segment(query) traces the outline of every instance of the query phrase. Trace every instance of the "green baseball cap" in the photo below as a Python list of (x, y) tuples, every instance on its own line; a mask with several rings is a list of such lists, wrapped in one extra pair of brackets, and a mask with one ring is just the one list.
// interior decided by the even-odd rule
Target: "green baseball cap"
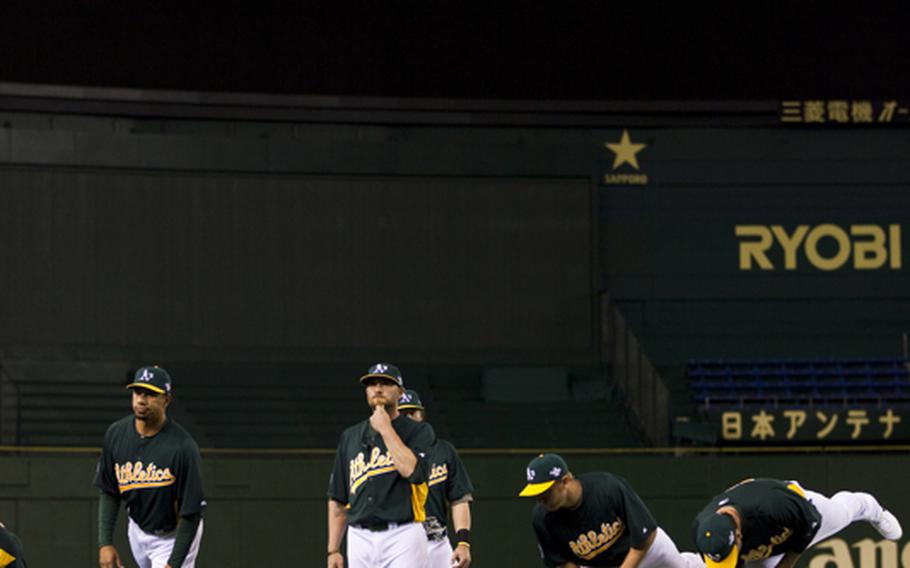
[(404, 389), (404, 383), (402, 375), (398, 367), (388, 363), (376, 363), (369, 368), (366, 374), (360, 378), (361, 383), (363, 383), (370, 378), (381, 378), (392, 382)]
[(696, 549), (701, 553), (708, 568), (735, 568), (738, 562), (739, 549), (736, 545), (736, 529), (735, 522), (729, 514), (715, 513), (705, 518), (698, 523), (695, 530), (695, 537)]
[(417, 391), (410, 389), (406, 389), (399, 399), (398, 402), (398, 410), (425, 410)]
[(542, 454), (532, 460), (528, 465), (526, 469), (527, 484), (518, 495), (522, 497), (527, 497), (538, 496), (546, 491), (558, 480), (562, 478), (565, 474), (569, 472), (567, 464), (562, 457), (557, 454), (551, 453)]
[(145, 366), (140, 368), (135, 372), (133, 381), (125, 387), (130, 389), (141, 388), (160, 394), (170, 394), (172, 385), (170, 376), (167, 371), (160, 367), (156, 366)]

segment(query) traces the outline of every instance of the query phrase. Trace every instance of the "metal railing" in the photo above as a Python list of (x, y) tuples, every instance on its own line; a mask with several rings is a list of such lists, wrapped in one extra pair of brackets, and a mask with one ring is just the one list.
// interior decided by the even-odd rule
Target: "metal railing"
[(637, 424), (644, 441), (647, 445), (660, 447), (667, 446), (669, 441), (669, 420), (668, 416), (669, 392), (663, 380), (644, 352), (638, 339), (631, 331), (626, 323), (625, 319), (607, 293), (601, 293), (601, 360), (607, 367), (614, 384), (624, 398), (626, 409)]
[(0, 362), (0, 445), (15, 445), (19, 444), (21, 437), (20, 405), (21, 399), (18, 386), (7, 374), (4, 366)]

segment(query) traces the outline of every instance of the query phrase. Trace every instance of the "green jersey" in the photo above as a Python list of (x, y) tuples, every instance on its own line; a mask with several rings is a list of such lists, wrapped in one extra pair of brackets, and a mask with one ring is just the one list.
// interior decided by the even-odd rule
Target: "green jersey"
[(694, 527), (698, 526), (699, 520), (714, 514), (720, 507), (733, 506), (742, 516), (742, 546), (740, 552), (740, 563), (764, 559), (773, 555), (789, 552), (801, 553), (806, 549), (821, 526), (821, 516), (815, 507), (806, 499), (800, 486), (792, 482), (770, 479), (747, 479), (714, 497), (696, 517)]
[(327, 492), (328, 498), (347, 506), (347, 521), (349, 525), (361, 525), (366, 526), (385, 523), (423, 522), (426, 517), (426, 504), (428, 488), (428, 452), (435, 442), (435, 433), (429, 424), (416, 422), (402, 414), (392, 420), (393, 428), (402, 441), (414, 454), (417, 459), (417, 464), (411, 476), (406, 479), (399, 474), (381, 436), (372, 428), (367, 420), (346, 429), (341, 435)]
[(638, 495), (623, 478), (606, 472), (580, 474), (577, 478), (582, 487), (582, 501), (575, 509), (562, 508), (550, 513), (540, 502), (536, 504), (533, 513), (533, 527), (544, 564), (550, 568), (570, 562), (586, 566), (620, 566), (631, 548), (641, 549), (658, 526), (656, 521)]
[(102, 491), (125, 501), (129, 515), (145, 533), (162, 534), (175, 530), (179, 518), (203, 513), (205, 505), (201, 471), (201, 459), (198, 446), (186, 430), (168, 418), (160, 432), (150, 437), (142, 437), (135, 431), (134, 416), (130, 415), (112, 424), (107, 430), (93, 483)]
[(4, 528), (0, 527), (0, 568), (27, 568), (21, 543), (16, 535)]
[(427, 531), (430, 538), (443, 538), (445, 534), (450, 503), (461, 499), (471, 494), (474, 490), (468, 474), (455, 448), (450, 442), (440, 439), (430, 452), (429, 495), (427, 503)]

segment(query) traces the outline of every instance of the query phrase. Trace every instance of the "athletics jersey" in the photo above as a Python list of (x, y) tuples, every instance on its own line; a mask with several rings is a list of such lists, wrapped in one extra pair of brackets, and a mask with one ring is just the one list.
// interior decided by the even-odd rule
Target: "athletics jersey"
[(701, 519), (714, 514), (719, 507), (732, 506), (738, 510), (742, 518), (742, 546), (740, 552), (740, 561), (755, 561), (786, 552), (801, 553), (806, 549), (821, 526), (821, 517), (818, 511), (805, 497), (802, 489), (798, 484), (772, 479), (747, 479), (714, 497), (696, 517), (693, 527), (693, 535)]
[(130, 516), (144, 532), (151, 534), (169, 532), (176, 528), (178, 518), (203, 513), (204, 507), (200, 453), (196, 443), (184, 429), (171, 419), (167, 419), (162, 430), (152, 437), (143, 438), (135, 430), (134, 416), (130, 415), (112, 424), (107, 430), (93, 485), (106, 493), (124, 500)]
[(0, 568), (27, 568), (23, 553), (22, 546), (17, 536), (0, 526)]
[(397, 471), (380, 434), (374, 431), (367, 420), (346, 429), (341, 435), (327, 492), (327, 497), (347, 506), (347, 521), (349, 525), (367, 525), (386, 522), (402, 523), (415, 521), (424, 522), (428, 485), (428, 452), (435, 442), (435, 433), (429, 424), (416, 422), (401, 414), (392, 421), (392, 426), (402, 441), (415, 455), (417, 463), (411, 476), (406, 480)]
[(430, 452), (429, 496), (427, 503), (427, 519), (435, 527), (434, 518), (443, 529), (447, 524), (448, 504), (458, 500), (473, 492), (473, 487), (466, 469), (461, 461), (457, 451), (451, 443), (440, 439)]
[(579, 475), (576, 479), (582, 484), (582, 501), (576, 509), (563, 508), (549, 513), (541, 503), (536, 503), (533, 514), (533, 527), (536, 534), (542, 558), (546, 566), (555, 567), (569, 562), (586, 566), (620, 566), (630, 548), (643, 549), (647, 540), (657, 527), (656, 521), (634, 490), (620, 477), (606, 472), (593, 472)]

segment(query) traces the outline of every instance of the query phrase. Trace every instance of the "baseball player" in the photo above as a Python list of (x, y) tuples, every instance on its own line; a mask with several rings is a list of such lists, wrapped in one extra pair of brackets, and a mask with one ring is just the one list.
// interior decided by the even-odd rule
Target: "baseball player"
[(125, 502), (128, 513), (128, 537), (133, 556), (140, 568), (194, 568), (203, 531), (202, 517), (204, 508), (200, 453), (197, 444), (181, 426), (167, 417), (167, 408), (171, 401), (172, 382), (168, 373), (157, 365), (139, 368), (128, 387), (132, 392), (132, 414), (112, 424), (106, 432), (93, 484), (100, 490), (98, 543), (100, 568), (120, 568), (123, 564), (118, 552), (112, 544), (113, 532), (121, 501)]
[(587, 566), (619, 566), (623, 568), (705, 568), (699, 556), (693, 553), (680, 553), (672, 540), (657, 524), (654, 518), (637, 494), (621, 477), (605, 472), (586, 473), (575, 477), (561, 456), (550, 453), (541, 455), (531, 461), (526, 468), (527, 484), (519, 495), (523, 497), (536, 497), (538, 501), (534, 508), (532, 523), (544, 565), (549, 567), (572, 568)]
[(872, 494), (840, 491), (830, 498), (802, 487), (797, 482), (772, 479), (747, 479), (712, 498), (708, 505), (696, 516), (693, 526), (696, 548), (703, 555), (708, 568), (733, 568), (742, 564), (749, 568), (788, 568), (794, 565), (802, 552), (816, 543), (829, 537), (856, 521), (868, 521), (885, 539), (898, 540), (902, 535), (902, 529), (896, 517), (882, 507)]
[(3, 523), (0, 523), (0, 568), (27, 568), (27, 564), (24, 555), (22, 544), (16, 535), (7, 529)]
[(349, 568), (426, 568), (428, 550), (426, 534), (421, 523), (426, 520), (429, 467), (427, 453), (435, 443), (435, 434), (429, 424), (412, 421), (399, 413), (397, 403), (404, 390), (404, 381), (398, 368), (385, 362), (372, 365), (360, 380), (365, 387), (366, 401), (373, 410), (369, 418), (345, 430), (341, 435), (328, 488), (328, 568), (344, 568), (344, 558), (340, 549), (342, 539), (347, 528), (347, 555)]
[[(430, 452), (429, 494), (427, 504), (427, 518), (424, 525), (429, 543), (429, 568), (467, 568), (471, 564), (470, 541), (471, 518), (470, 503), (473, 499), (473, 487), (467, 472), (454, 446), (446, 440), (437, 439), (437, 443)], [(398, 401), (398, 411), (419, 423), (426, 419), (425, 409), (417, 392), (408, 388)], [(447, 516), (449, 509), (456, 538), (456, 546), (454, 552), (449, 541), (447, 533)]]

